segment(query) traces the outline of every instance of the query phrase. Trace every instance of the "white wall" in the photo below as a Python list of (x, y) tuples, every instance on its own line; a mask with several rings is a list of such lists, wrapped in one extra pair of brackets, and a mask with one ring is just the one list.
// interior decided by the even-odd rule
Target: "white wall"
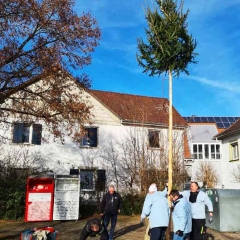
[(234, 169), (237, 169), (237, 167), (240, 163), (240, 161), (231, 161), (230, 163), (230, 149), (229, 142), (237, 140), (238, 142), (238, 146), (240, 146), (240, 134), (236, 134), (236, 135), (226, 138), (222, 140), (222, 150), (223, 168), (223, 180), (222, 184), (223, 184), (225, 189), (240, 189), (240, 184), (239, 182), (235, 182), (235, 180), (232, 173)]

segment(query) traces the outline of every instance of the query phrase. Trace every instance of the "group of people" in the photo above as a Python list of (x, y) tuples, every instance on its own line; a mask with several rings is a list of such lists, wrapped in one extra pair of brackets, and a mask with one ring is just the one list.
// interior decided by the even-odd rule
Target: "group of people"
[(211, 201), (206, 193), (200, 190), (197, 182), (192, 182), (190, 186), (190, 190), (188, 190), (181, 192), (177, 190), (171, 190), (169, 194), (170, 199), (173, 207), (169, 208), (166, 196), (167, 190), (161, 191), (157, 191), (156, 184), (151, 184), (149, 188), (149, 192), (145, 199), (143, 208), (141, 216), (141, 221), (144, 221), (146, 217), (149, 219), (149, 230), (146, 231), (146, 235), (150, 235), (144, 239), (157, 240), (163, 240), (165, 237), (166, 230), (169, 225), (170, 212), (172, 209), (173, 229), (173, 240), (185, 240), (189, 239), (194, 240), (203, 240), (204, 235), (205, 231), (205, 218), (206, 220), (205, 211), (205, 206), (209, 207), (208, 208), (209, 216), (209, 221), (212, 222), (213, 212), (213, 206)]
[[(146, 231), (145, 239), (156, 240), (161, 240), (165, 239), (166, 231), (169, 225), (170, 211), (172, 211), (173, 227), (173, 240), (203, 240), (205, 229), (205, 206), (208, 206), (209, 216), (209, 221), (212, 222), (213, 212), (213, 206), (211, 201), (206, 193), (200, 190), (197, 182), (192, 182), (190, 186), (190, 190), (180, 192), (174, 189), (170, 191), (169, 196), (172, 203), (172, 207), (169, 207), (167, 199), (167, 187), (162, 191), (158, 191), (155, 183), (151, 184), (149, 188), (149, 192), (146, 197), (144, 203), (141, 216), (141, 222), (145, 222), (146, 217), (149, 221), (149, 225)], [(80, 240), (86, 240), (88, 236), (92, 237), (100, 235), (100, 240), (113, 240), (114, 232), (117, 220), (118, 213), (120, 213), (122, 205), (122, 199), (119, 193), (116, 192), (114, 185), (110, 185), (107, 192), (103, 197), (100, 208), (100, 214), (101, 218), (90, 219), (86, 224), (81, 233)], [(111, 226), (108, 234), (107, 228), (111, 221)]]

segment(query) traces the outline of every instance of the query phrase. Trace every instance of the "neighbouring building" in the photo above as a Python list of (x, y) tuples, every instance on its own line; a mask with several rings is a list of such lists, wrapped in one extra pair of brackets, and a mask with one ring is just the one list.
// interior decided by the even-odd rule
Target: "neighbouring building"
[(225, 150), (222, 142), (222, 138), (214, 137), (216, 134), (216, 136), (220, 135), (229, 129), (240, 117), (200, 117), (193, 116), (189, 117), (183, 117), (188, 123), (189, 127), (188, 132), (188, 140), (190, 152), (190, 156), (185, 156), (185, 165), (187, 168), (190, 176), (193, 181), (200, 181), (200, 184), (203, 185), (203, 179), (204, 173), (207, 169), (211, 171), (217, 178), (214, 187), (219, 188), (225, 188), (223, 187), (231, 188), (231, 185), (227, 184), (226, 186), (224, 179), (228, 179), (230, 177), (228, 172), (226, 172), (225, 158), (224, 153)]
[(236, 122), (224, 131), (215, 135), (213, 139), (216, 141), (221, 141), (222, 143), (222, 167), (223, 171), (222, 180), (222, 187), (226, 189), (240, 189), (240, 161), (239, 157), (240, 131), (240, 120), (239, 118)]

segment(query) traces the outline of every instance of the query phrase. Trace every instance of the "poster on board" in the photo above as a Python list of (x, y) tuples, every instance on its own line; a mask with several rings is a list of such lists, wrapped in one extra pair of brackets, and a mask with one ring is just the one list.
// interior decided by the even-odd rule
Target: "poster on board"
[(75, 178), (71, 179), (63, 178), (60, 179), (56, 178), (55, 181), (54, 205), (53, 216), (53, 220), (77, 220), (79, 217), (79, 206), (80, 186), (80, 180), (79, 178)]

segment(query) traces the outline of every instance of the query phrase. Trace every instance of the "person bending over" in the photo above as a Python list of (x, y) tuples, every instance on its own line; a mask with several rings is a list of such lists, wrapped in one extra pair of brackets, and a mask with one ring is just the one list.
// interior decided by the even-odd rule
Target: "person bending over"
[(107, 231), (101, 219), (94, 218), (89, 220), (88, 220), (82, 231), (80, 236), (80, 240), (85, 240), (89, 237), (93, 237), (100, 236), (100, 240), (109, 240), (109, 236)]

